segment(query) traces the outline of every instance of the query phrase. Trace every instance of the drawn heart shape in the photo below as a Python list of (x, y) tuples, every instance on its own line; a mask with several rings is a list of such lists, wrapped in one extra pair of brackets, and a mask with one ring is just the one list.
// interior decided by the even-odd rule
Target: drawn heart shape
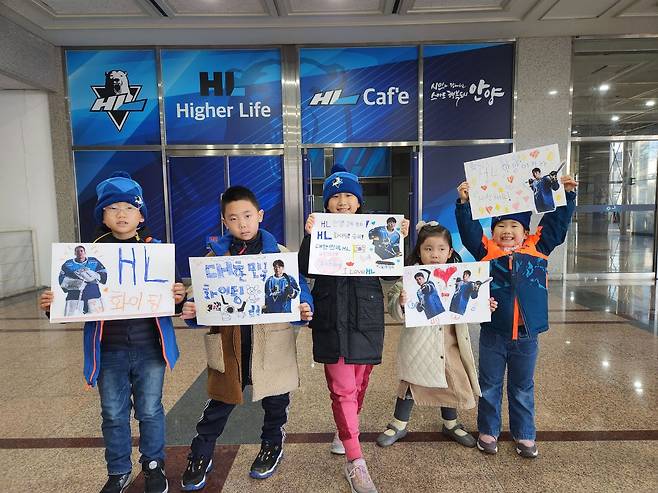
[(530, 152), (530, 156), (534, 159), (535, 158), (539, 155), (539, 151), (537, 150), (532, 150), (534, 151)]
[(486, 209), (487, 213), (491, 214), (490, 213), (492, 212), (493, 208), (492, 206), (487, 206)]
[(529, 201), (529, 197), (525, 196), (527, 197), (524, 197), (524, 201), (527, 202)]
[(514, 203), (513, 202), (512, 206), (514, 209), (518, 209), (520, 207), (520, 203), (518, 202)]
[(486, 191), (488, 187), (486, 185), (482, 185), (480, 188), (484, 191)]
[(353, 262), (349, 261), (351, 262), (346, 262), (346, 265), (350, 267), (352, 267), (354, 264), (354, 262)]
[(518, 195), (521, 195), (523, 192), (523, 190), (520, 190), (520, 189), (516, 191), (517, 196)]
[(507, 177), (508, 182), (511, 183), (514, 181), (514, 177), (515, 176), (511, 175)]
[(435, 277), (436, 277), (442, 280), (447, 284), (448, 281), (453, 274), (457, 271), (457, 267), (453, 266), (451, 266), (445, 269), (446, 270), (439, 268), (435, 269), (433, 273)]
[(448, 292), (441, 292), (441, 297), (442, 297), (446, 298), (450, 296), (450, 293)]

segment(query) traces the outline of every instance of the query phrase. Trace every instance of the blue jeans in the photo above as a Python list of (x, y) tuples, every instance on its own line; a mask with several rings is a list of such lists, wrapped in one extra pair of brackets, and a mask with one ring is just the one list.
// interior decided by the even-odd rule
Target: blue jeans
[(501, 411), (503, 384), (506, 367), (507, 369), (507, 390), (509, 409), (510, 432), (515, 440), (534, 440), (536, 436), (534, 404), (534, 372), (539, 349), (537, 336), (528, 334), (523, 327), (519, 327), (519, 338), (515, 341), (492, 330), (483, 328), (480, 333), (479, 350), (479, 382), (482, 394), (479, 400), (477, 421), (479, 433), (498, 437), (501, 430)]
[(130, 420), (131, 407), (135, 409), (135, 417), (139, 422), (140, 439), (139, 448), (141, 454), (140, 462), (147, 462), (153, 460), (164, 460), (165, 430), (165, 416), (161, 401), (165, 367), (163, 356), (160, 348), (142, 347), (137, 346), (129, 350), (110, 350), (101, 352), (101, 366), (98, 381), (98, 385), (101, 402), (102, 428), (105, 445), (105, 456), (109, 475), (124, 474), (132, 470), (131, 454), (132, 446)]

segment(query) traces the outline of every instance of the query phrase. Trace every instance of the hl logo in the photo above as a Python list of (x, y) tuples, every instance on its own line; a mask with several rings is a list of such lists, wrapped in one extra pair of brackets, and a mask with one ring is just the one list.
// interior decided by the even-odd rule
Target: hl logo
[(336, 89), (323, 92), (319, 92), (314, 94), (309, 104), (310, 106), (325, 105), (357, 105), (359, 98), (358, 94), (350, 96), (341, 97), (342, 89)]
[(213, 78), (210, 80), (208, 72), (199, 72), (199, 91), (201, 96), (209, 96), (211, 88), (215, 96), (245, 96), (245, 87), (235, 87), (235, 72), (231, 71), (226, 72), (213, 72)]
[(106, 112), (108, 116), (118, 130), (121, 131), (130, 113), (135, 111), (142, 112), (148, 99), (137, 99), (142, 87), (141, 85), (130, 85), (128, 78), (128, 73), (123, 70), (112, 70), (105, 73), (105, 81), (104, 85), (90, 86), (97, 98), (90, 109), (91, 112)]

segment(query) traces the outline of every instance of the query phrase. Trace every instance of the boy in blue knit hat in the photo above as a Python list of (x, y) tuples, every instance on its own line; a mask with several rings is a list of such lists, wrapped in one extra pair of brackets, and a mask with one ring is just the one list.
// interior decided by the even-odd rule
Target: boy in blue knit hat
[(548, 329), (547, 261), (553, 249), (564, 242), (575, 206), (577, 182), (568, 175), (560, 178), (566, 192), (567, 204), (543, 215), (535, 234), (529, 235), (531, 212), (516, 213), (492, 218), (491, 224), (492, 238), (484, 237), (480, 221), (472, 219), (469, 197), (469, 186), (466, 181), (459, 185), (456, 209), (456, 219), (463, 244), (476, 260), (491, 261), (491, 296), (498, 301), (497, 310), (492, 313), (491, 322), (481, 323), (479, 358), (479, 382), (482, 394), (478, 404), (478, 449), (489, 454), (497, 454), (497, 439), (501, 430), (501, 409), (503, 385), (506, 369), (510, 428), (519, 455), (526, 458), (537, 458), (534, 393), (534, 374), (538, 353), (538, 334)]
[[(102, 426), (108, 474), (108, 479), (100, 493), (121, 493), (129, 486), (132, 467), (131, 455), (132, 449), (130, 414), (132, 407), (140, 429), (139, 448), (146, 493), (163, 493), (169, 489), (164, 470), (165, 418), (163, 406), (161, 401), (165, 367), (173, 368), (179, 355), (173, 324), (170, 317), (98, 321), (86, 322), (84, 329), (84, 373), (87, 384), (91, 387), (98, 383), (101, 405)], [(144, 225), (148, 213), (141, 186), (125, 172), (118, 172), (97, 185), (96, 191), (98, 198), (94, 213), (100, 229), (93, 242), (112, 243), (139, 243), (158, 242), (149, 235)], [(181, 311), (185, 296), (185, 286), (177, 281), (172, 288), (177, 312)], [(40, 304), (43, 311), (48, 311), (53, 300), (53, 293), (49, 289), (41, 295)]]

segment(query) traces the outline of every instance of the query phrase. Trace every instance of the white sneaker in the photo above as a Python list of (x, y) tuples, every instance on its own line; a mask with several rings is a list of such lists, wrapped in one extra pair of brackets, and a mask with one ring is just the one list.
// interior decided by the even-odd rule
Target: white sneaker
[(360, 458), (353, 461), (347, 461), (344, 467), (345, 475), (350, 485), (352, 493), (377, 493), (377, 490), (370, 476), (364, 458)]
[(345, 455), (345, 449), (342, 442), (339, 437), (337, 432), (336, 432), (332, 441), (330, 450), (332, 454), (341, 455)]

